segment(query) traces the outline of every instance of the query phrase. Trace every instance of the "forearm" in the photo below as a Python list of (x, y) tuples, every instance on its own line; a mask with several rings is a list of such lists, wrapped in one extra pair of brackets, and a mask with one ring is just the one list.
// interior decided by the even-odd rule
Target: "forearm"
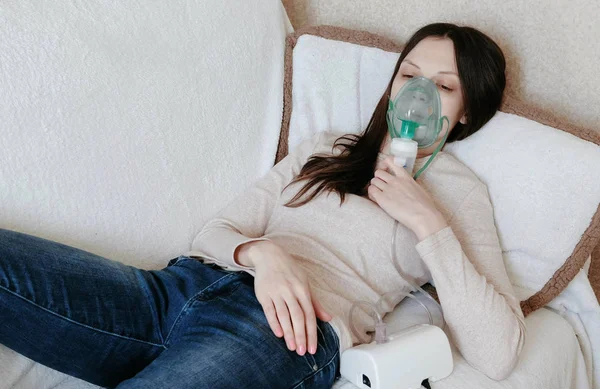
[[(209, 258), (221, 265), (224, 265), (233, 270), (248, 270), (256, 255), (249, 244), (256, 241), (265, 241), (264, 234), (270, 219), (283, 189), (297, 174), (318, 143), (321, 133), (319, 135), (302, 142), (296, 149), (269, 171), (266, 175), (259, 179), (249, 188), (232, 201), (213, 219), (208, 222), (197, 236), (192, 244), (192, 252)], [(248, 245), (242, 252), (242, 246)]]
[[(513, 369), (523, 345), (525, 328), (523, 316), (516, 297), (503, 287), (497, 288), (477, 270), (466, 256), (451, 229), (447, 228), (419, 243), (417, 249), (430, 270), (435, 284), (449, 330), (454, 342), (467, 362), (491, 378), (497, 380), (504, 379)], [(501, 261), (501, 252), (493, 254)], [(502, 275), (497, 275), (491, 279), (500, 279)], [(484, 255), (493, 255), (491, 249)]]

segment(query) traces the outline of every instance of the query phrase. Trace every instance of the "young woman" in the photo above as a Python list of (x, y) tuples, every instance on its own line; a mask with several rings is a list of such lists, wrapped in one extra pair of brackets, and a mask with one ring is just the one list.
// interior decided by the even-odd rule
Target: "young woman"
[[(474, 174), (450, 155), (441, 152), (416, 182), (387, 155), (389, 138), (385, 116), (389, 101), (410, 77), (421, 76), (431, 79), (439, 88), (443, 113), (450, 121), (448, 141), (462, 140), (482, 127), (499, 108), (505, 84), (505, 60), (499, 47), (489, 38), (475, 29), (447, 24), (432, 24), (421, 29), (407, 42), (388, 87), (363, 134), (340, 137), (326, 132), (304, 142), (205, 226), (193, 243), (192, 251), (170, 261), (167, 267), (159, 271), (140, 270), (67, 246), (12, 231), (0, 230), (0, 343), (50, 367), (101, 386), (127, 388), (329, 388), (339, 375), (340, 352), (369, 339), (366, 329), (372, 324), (369, 314), (359, 310), (353, 319), (362, 336), (358, 338), (349, 331), (348, 312), (354, 300), (377, 301), (380, 297), (399, 288), (411, 289), (405, 278), (420, 284), (434, 282), (442, 306), (450, 339), (471, 365), (497, 381), (506, 378), (515, 366), (524, 341), (525, 322), (505, 269), (487, 190)], [(415, 170), (424, 164), (444, 135), (431, 148), (420, 150)], [(399, 301), (386, 300), (383, 309), (389, 313)], [(396, 256), (391, 251), (391, 239), (396, 241)]]

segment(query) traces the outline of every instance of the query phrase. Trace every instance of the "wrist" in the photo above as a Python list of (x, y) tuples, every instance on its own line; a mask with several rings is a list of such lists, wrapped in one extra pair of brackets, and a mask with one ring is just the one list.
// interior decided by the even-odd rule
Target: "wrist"
[(256, 267), (257, 263), (260, 259), (265, 257), (264, 254), (265, 250), (272, 248), (273, 244), (271, 241), (265, 240), (258, 240), (245, 243), (239, 246), (236, 250), (234, 254), (234, 261), (239, 264), (243, 266), (252, 267)]
[(442, 230), (448, 226), (447, 222), (441, 213), (437, 212), (432, 215), (428, 217), (423, 218), (423, 223), (419, 224), (413, 231), (417, 237), (418, 241), (420, 242), (424, 240), (430, 236)]

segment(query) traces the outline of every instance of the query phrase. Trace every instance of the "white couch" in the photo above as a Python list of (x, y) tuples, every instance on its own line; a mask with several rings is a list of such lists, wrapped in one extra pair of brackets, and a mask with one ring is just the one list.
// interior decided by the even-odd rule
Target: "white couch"
[[(68, 244), (139, 267), (160, 269), (168, 260), (186, 251), (201, 226), (220, 208), (273, 165), (278, 141), (282, 114), (284, 37), (292, 30), (280, 0), (230, 0), (226, 2), (186, 2), (184, 8), (167, 1), (140, 3), (86, 0), (68, 3), (21, 0), (0, 4), (0, 147), (0, 227), (17, 230)], [(508, 380), (496, 383), (474, 370), (455, 352), (455, 374), (432, 385), (436, 388), (588, 388), (586, 362), (572, 326), (552, 309), (543, 309), (529, 316), (530, 335), (520, 365)], [(0, 346), (0, 389), (86, 388), (92, 386), (42, 366)], [(387, 318), (397, 330), (415, 321), (425, 322), (423, 314), (410, 301), (404, 302)], [(352, 387), (342, 380), (335, 387)], [(545, 358), (559, 353), (561, 358)]]

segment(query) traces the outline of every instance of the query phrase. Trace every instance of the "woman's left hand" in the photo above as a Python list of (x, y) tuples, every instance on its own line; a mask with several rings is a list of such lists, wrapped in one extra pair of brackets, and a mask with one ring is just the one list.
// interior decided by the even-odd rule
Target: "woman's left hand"
[(368, 188), (368, 197), (393, 218), (404, 225), (415, 233), (419, 241), (449, 226), (446, 221), (435, 205), (431, 197), (408, 173), (405, 169), (393, 163), (395, 158), (391, 156), (379, 161), (375, 171), (375, 175)]

